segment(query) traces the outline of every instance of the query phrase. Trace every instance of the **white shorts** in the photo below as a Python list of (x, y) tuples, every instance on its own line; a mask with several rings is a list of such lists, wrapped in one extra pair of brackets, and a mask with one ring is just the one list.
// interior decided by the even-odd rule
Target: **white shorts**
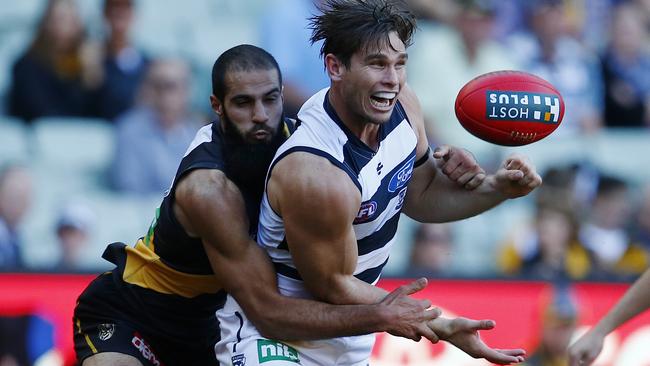
[(214, 348), (220, 365), (225, 366), (298, 366), (367, 366), (375, 339), (375, 334), (313, 341), (281, 342), (264, 338), (247, 318), (234, 299), (229, 294), (224, 308), (217, 311), (217, 317), (220, 323), (221, 339)]

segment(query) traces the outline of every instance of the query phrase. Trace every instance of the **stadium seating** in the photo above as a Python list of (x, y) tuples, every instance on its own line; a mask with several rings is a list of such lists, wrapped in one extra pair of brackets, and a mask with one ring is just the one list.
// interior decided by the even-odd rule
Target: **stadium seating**
[(30, 150), (29, 139), (31, 130), (26, 127), (22, 121), (11, 117), (0, 115), (0, 166), (12, 162), (28, 163)]

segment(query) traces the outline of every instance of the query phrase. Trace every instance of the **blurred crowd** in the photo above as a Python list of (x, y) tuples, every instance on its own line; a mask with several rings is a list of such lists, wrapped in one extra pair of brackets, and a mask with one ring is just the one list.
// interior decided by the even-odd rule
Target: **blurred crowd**
[[(99, 189), (128, 197), (153, 195), (160, 199), (170, 184), (179, 161), (198, 128), (216, 117), (209, 113), (209, 68), (219, 52), (243, 40), (263, 47), (276, 57), (283, 72), (286, 115), (294, 117), (303, 102), (313, 93), (329, 84), (318, 54), (321, 45), (309, 45), (308, 17), (316, 12), (319, 0), (214, 1), (210, 10), (247, 14), (255, 29), (242, 35), (229, 28), (235, 22), (215, 21), (202, 48), (211, 56), (200, 60), (189, 56), (186, 49), (156, 51), (134, 37), (149, 0), (93, 0), (101, 16), (101, 25), (88, 23), (75, 0), (42, 0), (34, 17), (31, 38), (12, 61), (9, 84), (2, 94), (6, 119), (13, 118), (27, 131), (35, 130), (52, 118), (66, 118), (80, 125), (99, 123), (109, 127), (112, 148), (110, 160), (94, 183)], [(408, 0), (419, 19), (419, 28), (409, 52), (409, 82), (421, 99), (431, 144), (451, 144), (471, 148), (481, 145), (457, 123), (453, 109), (456, 93), (466, 82), (483, 73), (503, 69), (526, 70), (553, 83), (563, 95), (567, 107), (564, 121), (554, 135), (577, 139), (623, 129), (646, 135), (650, 121), (650, 0)], [(490, 255), (482, 253), (484, 271), (470, 271), (458, 243), (473, 226), (453, 224), (410, 225), (400, 244), (403, 262), (392, 274), (450, 277), (471, 274), (563, 281), (594, 279), (628, 279), (642, 272), (648, 265), (650, 250), (650, 189), (645, 181), (608, 173), (585, 161), (565, 159), (544, 170), (544, 187), (525, 204), (528, 215), (514, 225), (499, 225), (503, 235), (489, 243), (477, 243), (476, 252), (490, 248)], [(94, 271), (104, 243), (91, 243), (92, 233), (102, 226), (115, 227), (121, 221), (95, 213), (90, 205), (77, 197), (59, 197), (48, 214), (57, 254), (37, 265), (27, 260), (21, 242), (30, 229), (25, 222), (42, 185), (67, 184), (65, 180), (50, 181), (31, 160), (36, 147), (28, 147), (26, 155), (15, 159), (0, 159), (0, 270)], [(479, 155), (478, 161), (489, 166), (493, 158)], [(149, 219), (155, 206), (138, 214)], [(169, 24), (158, 23), (160, 38)], [(637, 159), (641, 170), (643, 156), (618, 158)], [(137, 237), (113, 239), (136, 241)]]

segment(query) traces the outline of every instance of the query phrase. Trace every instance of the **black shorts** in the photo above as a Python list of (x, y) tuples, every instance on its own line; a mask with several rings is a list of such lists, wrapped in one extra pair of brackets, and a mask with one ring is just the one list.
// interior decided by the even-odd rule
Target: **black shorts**
[(150, 341), (131, 325), (126, 322), (111, 320), (106, 320), (106, 323), (90, 322), (82, 322), (75, 318), (77, 322), (74, 336), (75, 352), (80, 365), (86, 358), (98, 353), (105, 352), (114, 352), (122, 354), (130, 355), (140, 360), (143, 365), (159, 365), (182, 364), (177, 362), (171, 363), (161, 357), (157, 350), (153, 348)]
[(73, 322), (75, 351), (79, 365), (87, 357), (103, 352), (115, 352), (136, 357), (145, 365), (218, 365), (214, 351), (214, 346), (219, 339), (219, 330), (215, 312), (222, 305), (215, 301), (215, 297), (204, 295), (190, 299), (179, 296), (163, 294), (125, 282), (121, 278), (121, 267), (118, 260), (118, 267), (113, 271), (101, 275), (92, 281), (79, 297), (74, 312)]

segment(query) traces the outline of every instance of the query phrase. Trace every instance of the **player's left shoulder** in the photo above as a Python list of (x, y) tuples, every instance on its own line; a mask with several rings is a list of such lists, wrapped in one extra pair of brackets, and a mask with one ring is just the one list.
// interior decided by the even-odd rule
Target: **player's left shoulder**
[(398, 100), (400, 103), (417, 138), (417, 156), (419, 160), (428, 150), (429, 144), (426, 136), (424, 115), (418, 98), (413, 89), (407, 84), (405, 84), (400, 93)]
[(416, 111), (421, 110), (420, 104), (416, 94), (412, 88), (406, 83), (400, 92), (398, 100), (407, 113)]

